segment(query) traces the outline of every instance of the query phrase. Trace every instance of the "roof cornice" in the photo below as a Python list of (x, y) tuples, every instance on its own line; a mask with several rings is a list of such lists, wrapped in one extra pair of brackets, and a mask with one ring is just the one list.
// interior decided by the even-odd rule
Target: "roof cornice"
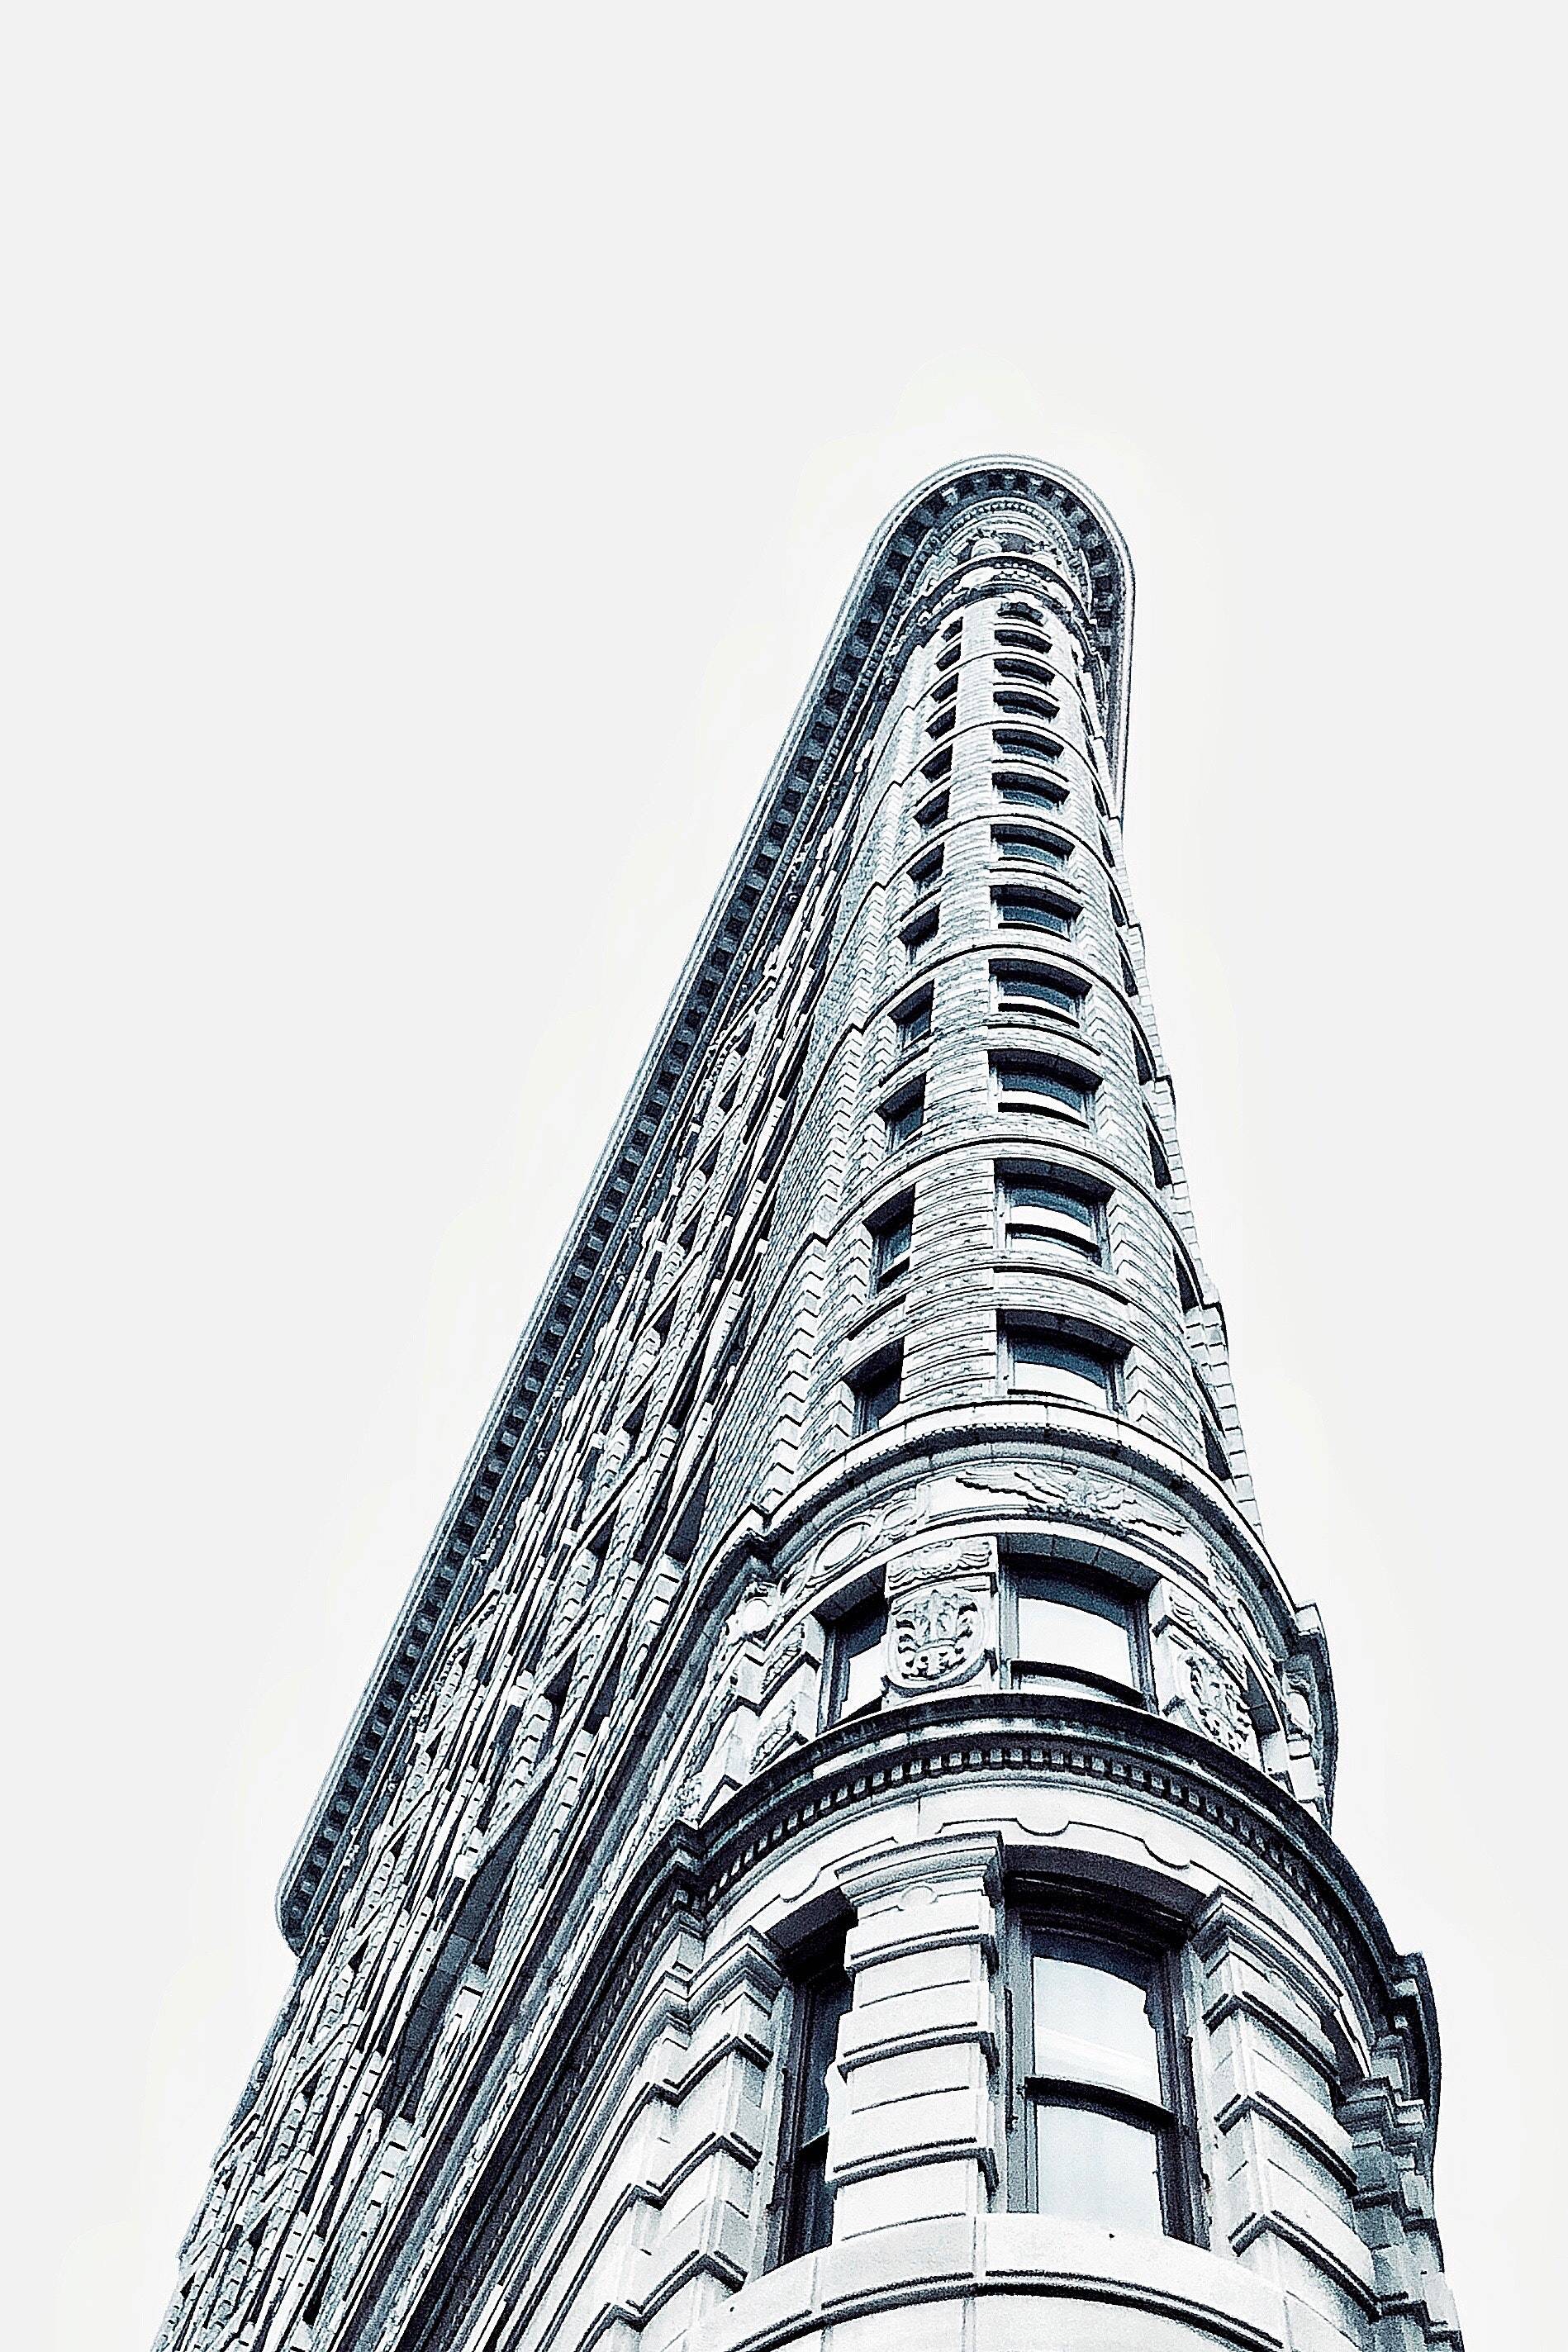
[(1105, 720), (1115, 802), (1122, 798), (1133, 591), (1131, 564), (1120, 531), (1101, 504), (1068, 472), (1022, 457), (996, 456), (936, 472), (896, 505), (869, 544), (611, 1134), (280, 1881), (277, 1911), (285, 1937), (300, 1952), (326, 1912), (338, 1862), (384, 1762), (413, 1685), (439, 1634), (453, 1619), (515, 1497), (526, 1435), (602, 1294), (604, 1274), (700, 1049), (723, 1019), (742, 961), (739, 952), (763, 914), (777, 905), (796, 855), (833, 806), (846, 734), (894, 684), (886, 666), (905, 617), (937, 583), (920, 586), (923, 570), (965, 519), (993, 507), (1030, 510), (1079, 553), (1089, 593), (1089, 618), (1107, 683)]

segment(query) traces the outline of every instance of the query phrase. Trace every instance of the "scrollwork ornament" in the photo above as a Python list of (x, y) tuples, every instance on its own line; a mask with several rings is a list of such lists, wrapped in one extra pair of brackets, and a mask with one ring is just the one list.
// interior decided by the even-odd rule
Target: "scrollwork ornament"
[(983, 1653), (980, 1594), (969, 1588), (941, 1584), (918, 1588), (895, 1601), (890, 1612), (891, 1678), (906, 1687), (927, 1688), (965, 1681), (980, 1667)]

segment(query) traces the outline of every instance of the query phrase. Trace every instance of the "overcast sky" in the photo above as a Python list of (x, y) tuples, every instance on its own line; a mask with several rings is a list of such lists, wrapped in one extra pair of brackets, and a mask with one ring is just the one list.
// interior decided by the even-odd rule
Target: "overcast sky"
[(1438, 2208), (1471, 2352), (1546, 2344), (1561, 2318), (1562, 1973), (1560, 1494), (1563, 375), (1553, 16), (1521, 6), (620, 7), (35, 5), (13, 15), (0, 63), (6, 858), (9, 1587), (21, 1621), (5, 1687), (11, 1839), (5, 2222), (18, 2232), (7, 2333), (26, 2352), (142, 2352), (174, 2283), (175, 2248), (290, 1970), (271, 1915), (276, 1880), (866, 542), (892, 502), (931, 467), (1001, 448), (1067, 466), (1116, 514), (1138, 569), (1127, 841), (1206, 1261), (1224, 1295), (1264, 1520), (1289, 1584), (1325, 1612), (1344, 1725), (1337, 1831), (1400, 1943), (1428, 1954), (1446, 2039)]

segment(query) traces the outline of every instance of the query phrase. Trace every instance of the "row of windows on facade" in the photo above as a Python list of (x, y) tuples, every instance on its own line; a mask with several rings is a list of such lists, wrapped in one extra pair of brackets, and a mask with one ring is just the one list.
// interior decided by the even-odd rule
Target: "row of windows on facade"
[[(1004, 1937), (1006, 2205), (1115, 2232), (1163, 2233), (1205, 2243), (1207, 2227), (1175, 1934), (1089, 1893), (1010, 1887)], [(773, 2264), (794, 2260), (832, 2242), (834, 2192), (830, 2180), (829, 2080), (853, 1992), (840, 1932), (817, 1943), (796, 1962), (792, 1987), (791, 2060), (781, 2130)]]
[[(1007, 1252), (1044, 1245), (1063, 1247), (1078, 1260), (1103, 1267), (1107, 1261), (1107, 1186), (1078, 1173), (1042, 1164), (996, 1164), (996, 1239)], [(882, 1207), (868, 1227), (871, 1244), (871, 1286), (874, 1293), (889, 1289), (910, 1272), (915, 1196), (912, 1190)]]
[[(1093, 1129), (1100, 1076), (1072, 1061), (1044, 1054), (994, 1053), (989, 1057), (993, 1099), (999, 1117), (1040, 1114)], [(899, 1086), (879, 1109), (888, 1154), (904, 1150), (923, 1133), (926, 1111), (925, 1079), (916, 1078)], [(1146, 1122), (1144, 1139), (1155, 1188), (1167, 1191), (1173, 1182), (1168, 1155), (1152, 1122)]]
[[(1113, 1412), (1125, 1411), (1128, 1343), (1119, 1336), (1087, 1324), (1047, 1316), (1016, 1313), (998, 1315), (995, 1329), (999, 1389), (1007, 1394), (1047, 1399)], [(1064, 1241), (1084, 1210), (1102, 1221), (1103, 1203), (1092, 1203), (1073, 1187), (1047, 1175), (1003, 1180), (1005, 1229)], [(879, 1349), (847, 1376), (854, 1435), (872, 1435), (898, 1411), (903, 1400), (903, 1342)], [(885, 1286), (899, 1281), (908, 1268), (913, 1210), (874, 1233), (873, 1279)], [(1214, 1405), (1194, 1366), (1204, 1458), (1212, 1476), (1225, 1485), (1234, 1476), (1230, 1458)], [(1189, 1322), (1199, 1308), (1196, 1290), (1178, 1258), (1176, 1262), (1178, 1295)], [(1084, 1254), (1103, 1249), (1101, 1224), (1080, 1228)]]

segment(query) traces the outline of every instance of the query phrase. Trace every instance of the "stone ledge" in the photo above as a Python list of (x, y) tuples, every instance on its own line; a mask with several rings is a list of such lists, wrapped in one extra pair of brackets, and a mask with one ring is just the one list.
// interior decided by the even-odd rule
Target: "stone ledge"
[(1024, 2303), (1038, 2305), (1042, 2344), (1049, 2340), (1050, 2313), (1068, 2303), (1163, 2318), (1173, 2345), (1187, 2335), (1194, 2347), (1225, 2345), (1250, 2352), (1283, 2352), (1289, 2340), (1282, 2296), (1268, 2283), (1235, 2262), (1177, 2240), (1099, 2231), (1035, 2215), (989, 2215), (973, 2221), (958, 2220), (897, 2224), (785, 2266), (742, 2288), (706, 2329), (704, 2352), (783, 2352), (823, 2328), (879, 2310), (911, 2313), (927, 2305), (962, 2299), (1005, 2302), (1025, 2329)]

